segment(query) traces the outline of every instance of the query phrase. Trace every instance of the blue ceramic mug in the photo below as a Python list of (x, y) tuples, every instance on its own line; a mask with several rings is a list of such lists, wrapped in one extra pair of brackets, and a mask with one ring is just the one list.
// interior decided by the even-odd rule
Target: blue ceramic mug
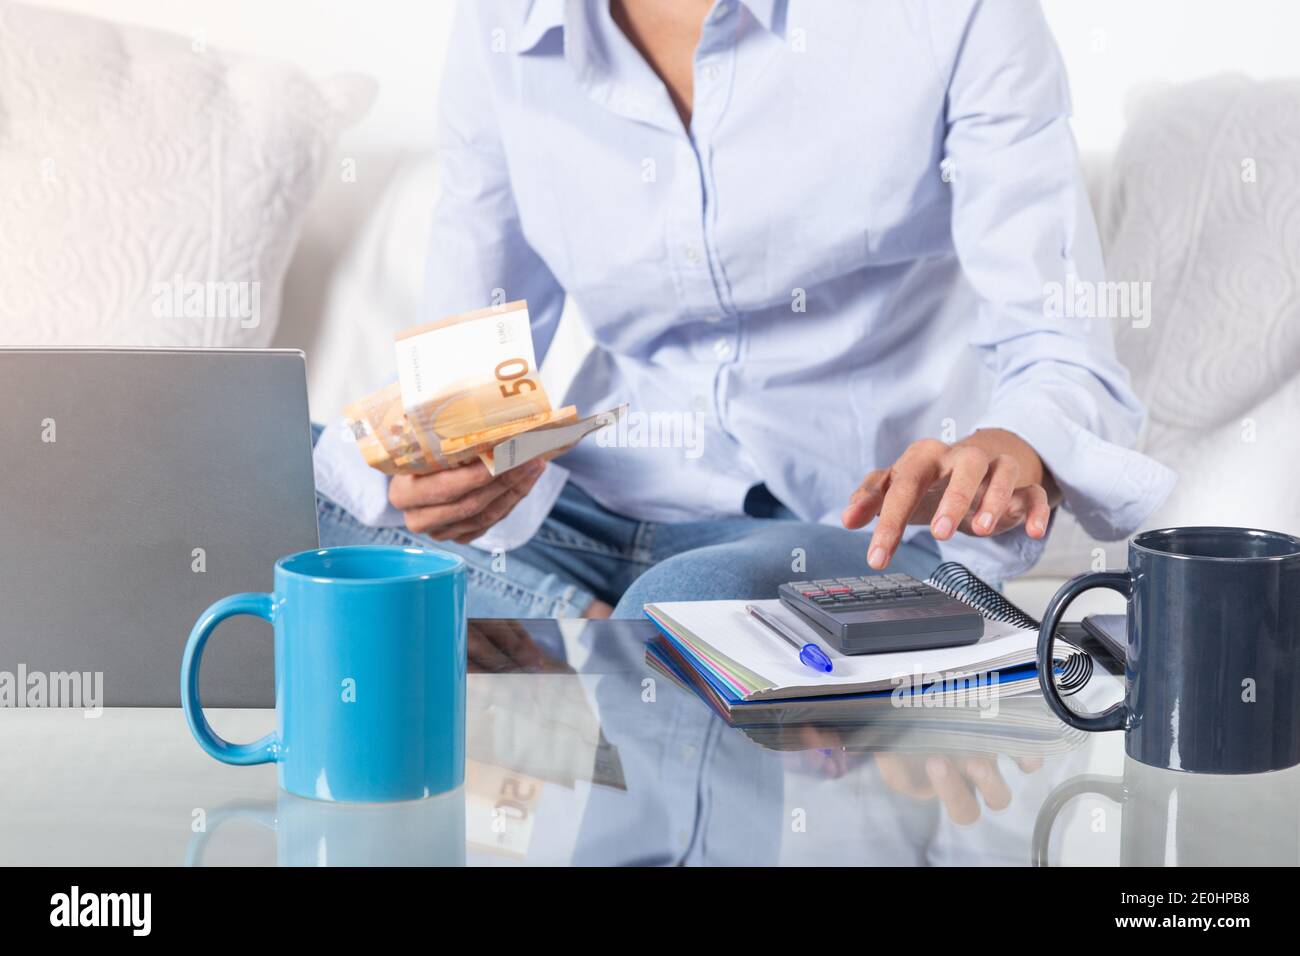
[[(1049, 604), (1042, 621), (1038, 646), (1040, 685), (1048, 704), (1063, 722), (1086, 731), (1124, 730), (1127, 755), (1144, 765), (1175, 770), (1212, 773), (1252, 773), (1285, 769), (1300, 764), (1300, 538), (1278, 532), (1232, 527), (1182, 527), (1143, 532), (1129, 542), (1127, 571), (1086, 573), (1066, 582)], [(1097, 714), (1077, 714), (1061, 699), (1051, 675), (1052, 643), (1062, 614), (1075, 596), (1095, 586), (1114, 590), (1127, 597), (1127, 651), (1124, 700)]]
[[(217, 760), (238, 765), (277, 762), (282, 789), (299, 796), (341, 802), (399, 801), (428, 797), (460, 786), (464, 778), (466, 653), (465, 564), (461, 558), (441, 551), (393, 547), (340, 547), (303, 552), (282, 558), (274, 566), (274, 593), (242, 593), (223, 598), (205, 611), (188, 637), (180, 672), (182, 705), (191, 730), (201, 747)], [(199, 695), (200, 662), (205, 644), (221, 620), (239, 614), (258, 616), (274, 624), (277, 731), (251, 743), (233, 744), (215, 734), (205, 718)]]

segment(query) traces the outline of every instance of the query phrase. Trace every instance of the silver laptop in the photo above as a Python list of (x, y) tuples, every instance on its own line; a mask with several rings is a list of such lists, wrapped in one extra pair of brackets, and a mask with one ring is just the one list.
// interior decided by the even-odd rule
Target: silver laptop
[[(304, 357), (296, 350), (0, 349), (0, 679), (26, 698), (8, 706), (82, 706), (102, 674), (102, 706), (178, 706), (180, 658), (191, 626), (209, 603), (234, 592), (272, 590), (273, 561), (283, 555), (318, 545)], [(272, 627), (242, 616), (221, 624), (206, 648), (200, 691), (205, 706), (271, 706), (274, 702)], [(78, 694), (84, 701), (54, 699)]]

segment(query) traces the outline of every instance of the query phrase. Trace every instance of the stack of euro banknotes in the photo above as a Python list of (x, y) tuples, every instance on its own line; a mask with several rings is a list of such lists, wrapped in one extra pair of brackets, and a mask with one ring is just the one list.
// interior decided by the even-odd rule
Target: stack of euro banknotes
[(579, 418), (575, 406), (554, 408), (538, 375), (527, 305), (521, 300), (436, 321), (401, 332), (394, 338), (399, 380), (345, 407), (344, 422), (367, 463), (387, 475), (428, 473), (481, 460), (494, 476), (534, 459), (555, 457), (589, 434), (615, 423), (626, 409), (625, 405)]

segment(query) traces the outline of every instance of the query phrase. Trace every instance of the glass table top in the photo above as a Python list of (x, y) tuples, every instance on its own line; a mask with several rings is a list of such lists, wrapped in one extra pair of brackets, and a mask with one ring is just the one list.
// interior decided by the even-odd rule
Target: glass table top
[[(466, 786), (442, 797), (393, 805), (348, 806), (295, 798), (278, 790), (274, 767), (230, 767), (209, 759), (193, 742), (178, 709), (0, 711), (0, 864), (296, 865), (300, 864), (649, 865), (1047, 865), (1300, 864), (1300, 771), (1224, 778), (1155, 770), (1125, 759), (1122, 735), (1077, 733), (1058, 722), (1036, 694), (999, 701), (995, 708), (874, 710), (868, 720), (819, 725), (731, 728), (700, 699), (648, 663), (645, 645), (658, 634), (649, 622), (471, 621)], [(266, 710), (209, 710), (216, 730), (232, 739), (249, 739), (273, 728), (274, 712)], [(1078, 704), (1096, 710), (1121, 697), (1122, 678), (1099, 666)]]

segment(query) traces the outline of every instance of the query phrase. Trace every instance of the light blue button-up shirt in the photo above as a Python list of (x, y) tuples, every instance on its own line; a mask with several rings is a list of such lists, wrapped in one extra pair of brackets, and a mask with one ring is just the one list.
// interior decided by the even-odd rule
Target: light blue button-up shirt
[[(529, 303), (539, 355), (551, 341), (566, 296), (573, 297), (595, 343), (566, 400), (585, 412), (628, 402), (633, 416), (609, 441), (588, 440), (559, 460), (571, 479), (606, 507), (637, 519), (671, 521), (740, 514), (747, 489), (761, 481), (802, 519), (833, 524), (867, 471), (892, 464), (911, 441), (930, 436), (952, 441), (982, 427), (1008, 428), (1033, 445), (1064, 491), (1064, 505), (1098, 538), (1121, 538), (1139, 525), (1173, 487), (1172, 473), (1131, 449), (1145, 416), (1115, 355), (1108, 320), (1063, 318), (1045, 305), (1049, 289), (1103, 280), (1103, 263), (1068, 121), (1069, 101), (1063, 66), (1037, 4), (1029, 0), (715, 1), (695, 54), (693, 116), (685, 129), (663, 84), (614, 22), (604, 0), (479, 1), (461, 4), (451, 43), (440, 113), (441, 190), (427, 272), (426, 320), (518, 297)], [(1021, 530), (986, 540), (957, 535), (943, 553), (999, 580), (1028, 568), (1042, 548)], [(493, 535), (496, 544), (522, 543), (549, 509), (560, 482), (550, 480)]]

